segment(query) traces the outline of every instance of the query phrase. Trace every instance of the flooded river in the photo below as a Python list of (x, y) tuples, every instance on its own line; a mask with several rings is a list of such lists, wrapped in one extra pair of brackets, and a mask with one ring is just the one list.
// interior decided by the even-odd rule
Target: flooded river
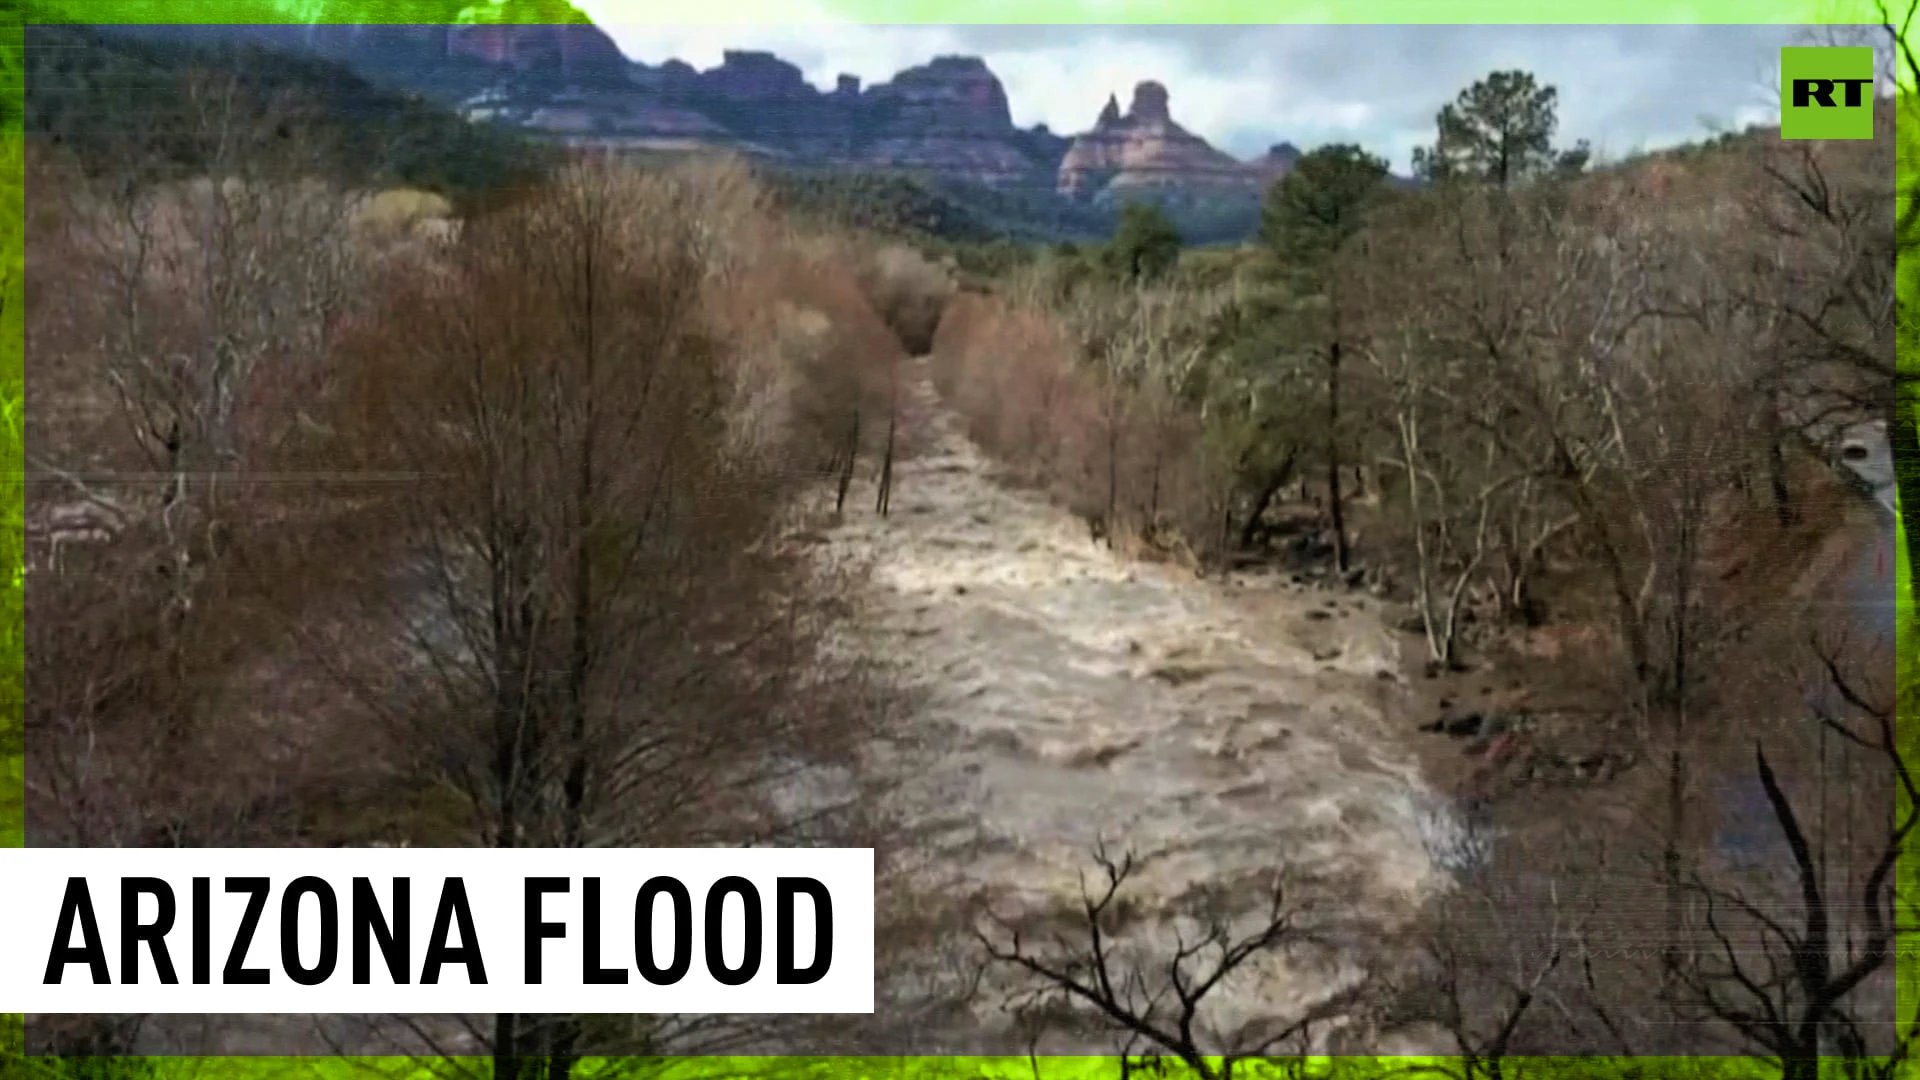
[[(1444, 879), (1443, 864), (1461, 857), (1462, 838), (1443, 801), (1426, 789), (1389, 713), (1398, 690), (1396, 644), (1369, 596), (1313, 590), (1274, 577), (1205, 582), (1178, 568), (1129, 562), (1092, 543), (1084, 525), (1045, 499), (1007, 484), (938, 401), (922, 370), (906, 414), (917, 447), (897, 466), (890, 518), (853, 510), (829, 536), (828, 553), (873, 567), (873, 594), (857, 648), (895, 664), (928, 696), (896, 758), (903, 818), (924, 836), (914, 844), (913, 892), (960, 906), (985, 898), (1006, 918), (1029, 918), (1074, 905), (1097, 842), (1140, 859), (1131, 895), (1160, 916), (1141, 940), (1171, 946), (1175, 915), (1200, 886), (1223, 885), (1250, 912), (1263, 898), (1261, 884), (1281, 866), (1321, 879), (1312, 902), (1342, 923), (1360, 951), (1368, 928), (1396, 923)], [(1256, 1014), (1281, 1015), (1335, 991), (1343, 977), (1324, 967), (1307, 974), (1277, 963), (1222, 991), (1211, 1018), (1224, 1029)]]

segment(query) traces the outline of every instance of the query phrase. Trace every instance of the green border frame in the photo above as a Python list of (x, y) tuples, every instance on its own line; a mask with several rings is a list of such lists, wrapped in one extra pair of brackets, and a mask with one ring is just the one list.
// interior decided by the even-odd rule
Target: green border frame
[[(1612, 0), (1546, 14), (1536, 0), (1350, 0), (1342, 5), (1296, 0), (1136, 0), (1124, 7), (1073, 0), (838, 0), (834, 19), (877, 24), (1732, 24), (1814, 25), (1865, 22), (1871, 7), (1777, 0), (1711, 0), (1686, 6), (1665, 0)], [(0, 0), (0, 278), (0, 565), (0, 697), (0, 833), (0, 847), (24, 846), (24, 754), (13, 740), (23, 721), (24, 371), (23, 27), (20, 0)], [(529, 24), (574, 23), (587, 19), (563, 0), (506, 0), (470, 7), (457, 0), (67, 0), (69, 21), (96, 24), (429, 24), (477, 21)], [(778, 1058), (681, 1058), (679, 1071), (690, 1077), (751, 1076), (777, 1070), (826, 1077), (1054, 1077), (1112, 1075), (1115, 1058)], [(203, 1080), (309, 1077), (319, 1080), (407, 1080), (436, 1074), (412, 1058), (143, 1058), (156, 1078)], [(1507, 1074), (1584, 1080), (1605, 1077), (1738, 1078), (1774, 1075), (1766, 1063), (1747, 1058), (1508, 1058)], [(1896, 602), (1899, 638), (1897, 682), (1902, 710), (1919, 687), (1908, 633), (1916, 613), (1904, 522), (1896, 525)], [(1456, 1075), (1458, 1060), (1406, 1058), (1344, 1058), (1341, 1076)], [(24, 1058), (22, 1016), (0, 1017), (0, 1074), (28, 1076), (37, 1071)], [(607, 23), (666, 23), (673, 6), (656, 0), (622, 0), (633, 12), (604, 17)], [(1898, 1000), (1902, 1016), (1920, 999), (1920, 969), (1897, 947)], [(1920, 461), (1895, 461), (1901, 489), (1920, 481)], [(575, 1074), (589, 1080), (615, 1062), (587, 1058)], [(1282, 1076), (1282, 1070), (1247, 1061), (1235, 1070), (1249, 1076)], [(1909, 378), (1920, 374), (1920, 360), (1902, 347), (1898, 369)], [(1899, 161), (1900, 190), (1913, 183), (1915, 162), (1903, 153)], [(752, 22), (710, 10), (702, 23)], [(1898, 421), (1920, 426), (1920, 406), (1909, 406)], [(1912, 887), (1914, 867), (1902, 859), (1901, 886)], [(1915, 285), (1904, 265), (1898, 278), (1903, 294)], [(1902, 743), (1911, 753), (1917, 741), (1903, 727)], [(1319, 1074), (1336, 1063), (1323, 1059), (1308, 1074)]]

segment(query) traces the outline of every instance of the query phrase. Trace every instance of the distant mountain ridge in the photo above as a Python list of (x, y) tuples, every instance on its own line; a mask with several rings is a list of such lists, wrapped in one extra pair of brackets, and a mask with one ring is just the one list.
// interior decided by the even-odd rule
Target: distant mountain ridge
[(305, 136), (306, 168), (343, 183), (424, 187), (456, 199), (480, 196), (539, 174), (553, 159), (538, 143), (504, 129), (469, 123), (417, 95), (367, 80), (339, 62), (315, 54), (234, 43), (189, 44), (125, 34), (90, 26), (49, 22), (28, 26), (24, 37), (24, 128), (29, 135), (63, 147), (83, 171), (131, 169), (153, 179), (203, 170), (217, 143), (187, 98), (195, 74), (218, 77), (235, 123), (298, 124)]
[(337, 58), (371, 79), (420, 92), (475, 119), (499, 122), (567, 143), (653, 151), (714, 147), (796, 164), (912, 170), (1002, 188), (1047, 190), (1084, 203), (1142, 196), (1175, 202), (1243, 202), (1290, 169), (1300, 151), (1285, 143), (1251, 162), (1239, 161), (1173, 122), (1164, 85), (1147, 81), (1134, 88), (1133, 107), (1121, 116), (1114, 101), (1088, 131), (1075, 137), (1014, 125), (1004, 85), (979, 56), (940, 56), (871, 86), (844, 74), (830, 91), (812, 86), (798, 67), (766, 51), (729, 50), (720, 65), (703, 71), (676, 59), (652, 66), (627, 59), (609, 36), (583, 17), (563, 25), (388, 26), (368, 25), (142, 27), (138, 33), (205, 42), (242, 40)]
[(374, 80), (415, 90), (480, 120), (493, 120), (572, 143), (660, 151), (699, 145), (723, 147), (778, 160), (925, 170), (998, 186), (1050, 185), (1069, 140), (1040, 127), (1024, 129), (1014, 126), (1003, 86), (978, 57), (940, 57), (869, 88), (844, 75), (833, 90), (822, 91), (807, 81), (799, 68), (766, 51), (730, 50), (718, 66), (702, 72), (677, 59), (655, 66), (629, 61), (597, 26), (577, 24), (534, 26), (159, 26), (138, 28), (137, 34), (203, 43), (242, 41), (315, 53), (341, 61)]

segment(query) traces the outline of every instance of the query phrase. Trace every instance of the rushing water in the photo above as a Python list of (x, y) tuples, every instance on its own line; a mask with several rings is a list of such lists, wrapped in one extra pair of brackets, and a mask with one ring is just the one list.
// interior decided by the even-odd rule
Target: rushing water
[[(858, 646), (897, 664), (929, 694), (900, 765), (903, 814), (919, 831), (916, 892), (957, 902), (988, 896), (1006, 916), (1034, 915), (1074, 903), (1097, 841), (1141, 857), (1133, 894), (1152, 912), (1172, 913), (1199, 886), (1225, 883), (1248, 909), (1262, 899), (1256, 882), (1283, 865), (1329, 881), (1321, 900), (1359, 929), (1396, 922), (1479, 845), (1420, 779), (1412, 754), (1393, 736), (1385, 717), (1398, 688), (1396, 646), (1371, 598), (1309, 590), (1272, 577), (1206, 583), (1177, 568), (1127, 562), (1091, 542), (1086, 527), (1044, 499), (1004, 483), (921, 378), (906, 413), (918, 450), (897, 466), (891, 517), (854, 512), (830, 534), (827, 552), (873, 566), (875, 591)], [(1322, 969), (1308, 976), (1274, 968), (1222, 994), (1215, 1021), (1284, 1012), (1334, 990), (1339, 976)]]

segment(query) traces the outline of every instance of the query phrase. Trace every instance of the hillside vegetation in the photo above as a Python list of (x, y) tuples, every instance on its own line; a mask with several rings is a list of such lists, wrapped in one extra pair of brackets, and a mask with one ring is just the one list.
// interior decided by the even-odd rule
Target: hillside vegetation
[(98, 175), (135, 160), (158, 175), (184, 176), (204, 172), (214, 148), (240, 124), (300, 147), (317, 173), (353, 186), (405, 185), (463, 197), (515, 186), (548, 165), (552, 155), (517, 134), (464, 121), (415, 97), (376, 87), (335, 62), (247, 47), (150, 41), (84, 26), (38, 25), (26, 35), (26, 131), (63, 146), (83, 168)]

